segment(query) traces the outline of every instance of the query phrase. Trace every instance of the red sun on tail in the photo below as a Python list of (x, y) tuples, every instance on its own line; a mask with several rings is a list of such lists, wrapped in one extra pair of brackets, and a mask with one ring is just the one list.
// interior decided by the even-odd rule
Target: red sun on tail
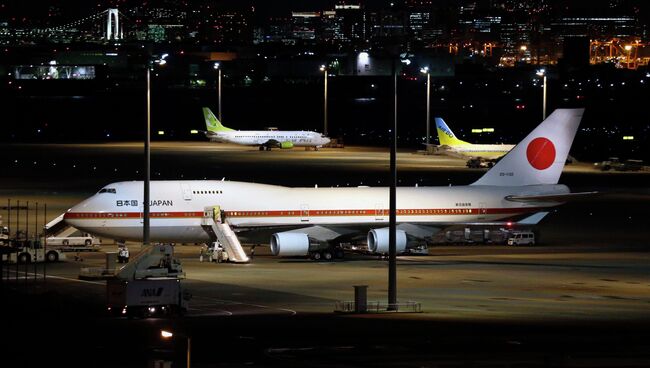
[(553, 143), (548, 139), (543, 137), (539, 137), (532, 140), (527, 147), (526, 153), (528, 161), (535, 169), (542, 170), (546, 169), (552, 165), (556, 156), (556, 151)]

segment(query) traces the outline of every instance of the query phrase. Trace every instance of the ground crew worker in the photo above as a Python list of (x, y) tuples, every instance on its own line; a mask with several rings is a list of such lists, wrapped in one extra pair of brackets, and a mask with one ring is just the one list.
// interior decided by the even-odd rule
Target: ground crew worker
[(218, 244), (216, 248), (216, 253), (217, 263), (221, 263), (223, 260), (223, 247), (220, 245), (222, 244)]

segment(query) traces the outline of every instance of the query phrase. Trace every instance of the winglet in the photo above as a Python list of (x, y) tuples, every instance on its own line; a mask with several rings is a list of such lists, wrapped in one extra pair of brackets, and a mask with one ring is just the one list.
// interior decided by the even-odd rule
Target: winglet
[(207, 130), (210, 132), (215, 132), (232, 131), (235, 129), (228, 128), (222, 125), (221, 123), (208, 107), (203, 107), (203, 112), (205, 120)]
[(436, 116), (435, 121), (440, 145), (454, 146), (463, 145), (469, 145), (472, 144), (458, 139), (452, 131), (446, 124), (442, 118)]

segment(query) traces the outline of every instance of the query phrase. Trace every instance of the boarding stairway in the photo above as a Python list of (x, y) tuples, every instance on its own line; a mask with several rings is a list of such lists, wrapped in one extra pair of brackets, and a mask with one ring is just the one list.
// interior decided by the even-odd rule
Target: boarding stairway
[(174, 247), (169, 244), (158, 244), (156, 245), (151, 245), (145, 248), (136, 256), (131, 258), (129, 262), (118, 270), (116, 275), (118, 279), (128, 280), (132, 280), (156, 277), (169, 277), (184, 278), (185, 274), (179, 261), (174, 256)]
[(219, 207), (206, 207), (204, 211), (204, 216), (202, 220), (202, 227), (210, 237), (210, 239), (218, 241), (225, 249), (228, 255), (228, 261), (236, 263), (245, 263), (249, 262), (249, 257), (247, 256), (236, 235), (227, 223), (220, 222), (221, 217), (219, 211)]
[(70, 226), (65, 223), (64, 219), (65, 213), (60, 215), (45, 225), (45, 234), (48, 236), (64, 237), (68, 237), (78, 231), (76, 228)]

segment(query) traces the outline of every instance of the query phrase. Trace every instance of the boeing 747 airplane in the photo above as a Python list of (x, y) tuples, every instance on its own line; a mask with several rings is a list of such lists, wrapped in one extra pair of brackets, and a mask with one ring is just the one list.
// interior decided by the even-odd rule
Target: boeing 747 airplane
[(495, 159), (504, 155), (512, 149), (515, 145), (503, 144), (474, 144), (458, 139), (442, 118), (435, 118), (438, 136), (440, 145), (449, 150), (450, 152), (469, 157), (480, 157), (488, 159)]
[(305, 131), (281, 131), (277, 130), (247, 131), (240, 131), (225, 127), (221, 123), (208, 107), (204, 107), (203, 110), (207, 130), (206, 135), (211, 141), (231, 143), (250, 146), (259, 146), (259, 150), (270, 150), (275, 147), (283, 149), (287, 149), (295, 147), (311, 147), (318, 148), (330, 142), (329, 138), (317, 132)]
[[(171, 242), (207, 242), (219, 237), (222, 230), (227, 236), (246, 237), (256, 234), (266, 234), (274, 255), (316, 255), (327, 257), (340, 243), (360, 234), (366, 235), (370, 251), (384, 253), (388, 251), (389, 187), (329, 188), (298, 188), (243, 182), (205, 180), (201, 181), (151, 181), (150, 237), (152, 241)], [(502, 224), (524, 218), (528, 224), (540, 221), (551, 208), (589, 193), (570, 193), (568, 186), (557, 184), (583, 113), (583, 109), (557, 109), (484, 175), (471, 185), (434, 187), (400, 187), (397, 191), (397, 251), (402, 252), (412, 246), (411, 240), (430, 236), (443, 226), (455, 224)], [(110, 183), (96, 194), (71, 208), (65, 215), (65, 221), (77, 229), (100, 236), (123, 240), (142, 241), (142, 211), (143, 185), (141, 181)]]

